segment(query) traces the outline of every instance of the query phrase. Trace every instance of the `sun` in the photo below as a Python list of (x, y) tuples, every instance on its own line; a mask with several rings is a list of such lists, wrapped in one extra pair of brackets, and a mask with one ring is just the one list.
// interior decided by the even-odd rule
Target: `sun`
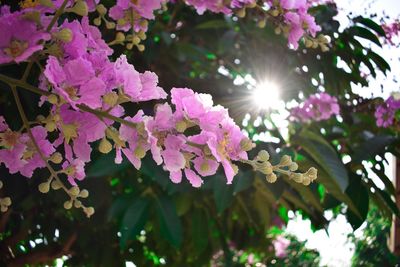
[(266, 80), (264, 80), (256, 85), (255, 89), (253, 89), (252, 93), (252, 97), (253, 101), (257, 106), (258, 108), (263, 110), (270, 109), (275, 109), (279, 107), (280, 98), (279, 87), (273, 82)]

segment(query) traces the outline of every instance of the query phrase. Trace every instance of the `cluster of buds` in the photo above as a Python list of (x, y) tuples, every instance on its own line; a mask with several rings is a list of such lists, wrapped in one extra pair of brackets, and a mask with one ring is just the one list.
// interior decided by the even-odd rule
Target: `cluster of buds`
[(142, 52), (145, 50), (145, 46), (140, 42), (144, 41), (147, 37), (147, 36), (145, 32), (141, 30), (141, 31), (136, 32), (131, 34), (126, 34), (122, 32), (117, 32), (114, 40), (108, 43), (109, 46), (116, 45), (125, 45), (128, 50), (134, 49), (135, 45), (139, 51)]
[(259, 171), (266, 175), (267, 182), (272, 183), (276, 182), (277, 177), (276, 173), (286, 174), (290, 179), (298, 183), (301, 183), (307, 186), (317, 178), (317, 169), (312, 167), (305, 173), (295, 173), (298, 169), (298, 164), (291, 159), (290, 156), (286, 155), (283, 156), (278, 164), (272, 165), (270, 161), (270, 156), (268, 152), (262, 149), (255, 158), (254, 160), (248, 160), (244, 161), (252, 166), (255, 171)]
[[(0, 211), (2, 212), (6, 212), (11, 204), (12, 204), (11, 198), (9, 197), (3, 197), (5, 198), (0, 198)], [(3, 184), (1, 180), (0, 183), (0, 190), (3, 186)]]
[(105, 25), (107, 29), (114, 29), (116, 26), (117, 25), (113, 22), (109, 21), (106, 17), (107, 12), (107, 8), (102, 4), (100, 4), (96, 6), (96, 11), (100, 15), (93, 20), (94, 25), (99, 26), (101, 25), (104, 20)]
[[(38, 189), (41, 193), (49, 193), (50, 189), (57, 190), (62, 189), (69, 195), (70, 199), (64, 202), (64, 208), (68, 210), (73, 207), (78, 208), (82, 208), (82, 209), (88, 218), (93, 215), (95, 211), (93, 207), (87, 207), (82, 204), (81, 199), (88, 198), (89, 194), (88, 190), (85, 189), (81, 190), (78, 186), (74, 186), (68, 189), (65, 186), (60, 180), (52, 176), (45, 182), (39, 184)], [(67, 168), (61, 172), (65, 172), (74, 171)]]
[(329, 51), (329, 47), (328, 46), (330, 42), (329, 37), (322, 34), (319, 34), (317, 38), (314, 38), (310, 36), (305, 37), (305, 45), (307, 48), (311, 48), (315, 49), (319, 47), (320, 47), (322, 52), (326, 52)]

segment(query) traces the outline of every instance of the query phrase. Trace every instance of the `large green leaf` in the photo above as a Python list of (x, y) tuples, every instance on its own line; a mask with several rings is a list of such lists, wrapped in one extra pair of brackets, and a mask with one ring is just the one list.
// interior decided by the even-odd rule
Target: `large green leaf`
[(207, 216), (205, 212), (203, 210), (199, 209), (195, 209), (192, 215), (192, 235), (191, 239), (193, 240), (195, 250), (196, 250), (199, 255), (206, 247), (207, 247), (209, 238), (208, 233), (208, 225)]
[(364, 160), (368, 160), (373, 158), (378, 154), (384, 152), (385, 147), (389, 145), (395, 141), (396, 139), (395, 137), (387, 135), (378, 135), (368, 139), (358, 147), (354, 150), (353, 156), (352, 158), (353, 162), (358, 163), (359, 163)]
[(227, 185), (226, 182), (226, 178), (221, 175), (216, 175), (213, 179), (213, 192), (214, 198), (218, 213), (222, 213), (232, 202), (233, 198), (233, 185)]
[(381, 47), (381, 44), (378, 38), (374, 33), (367, 29), (363, 27), (358, 26), (354, 26), (349, 29), (350, 34), (369, 40)]
[(150, 202), (148, 198), (140, 197), (133, 201), (129, 207), (126, 211), (122, 220), (120, 228), (121, 235), (120, 242), (121, 248), (124, 249), (126, 245), (127, 241), (132, 240), (138, 235), (143, 228), (147, 219), (147, 209)]
[(352, 201), (356, 206), (358, 210), (361, 217), (355, 214), (349, 209), (346, 214), (346, 216), (350, 224), (352, 225), (353, 229), (357, 229), (363, 223), (366, 218), (368, 212), (369, 204), (369, 199), (368, 190), (362, 181), (360, 176), (353, 174), (352, 173), (349, 186), (346, 191), (347, 195), (351, 196)]
[(157, 196), (156, 201), (156, 206), (157, 214), (159, 219), (161, 234), (167, 241), (177, 248), (181, 245), (183, 237), (182, 225), (177, 213), (175, 206), (172, 200), (168, 197), (164, 195), (160, 195), (162, 196)]
[(339, 187), (343, 193), (347, 187), (348, 183), (348, 176), (347, 171), (336, 153), (327, 141), (317, 134), (307, 130), (302, 130), (299, 135), (294, 137), (292, 141), (296, 144), (302, 147), (321, 168), (329, 175), (330, 181), (325, 181), (329, 185), (326, 185), (327, 189), (334, 187)]
[(373, 30), (381, 36), (385, 37), (386, 36), (385, 32), (381, 26), (369, 18), (365, 18), (360, 16), (356, 18), (355, 17), (354, 22), (355, 22), (359, 23)]

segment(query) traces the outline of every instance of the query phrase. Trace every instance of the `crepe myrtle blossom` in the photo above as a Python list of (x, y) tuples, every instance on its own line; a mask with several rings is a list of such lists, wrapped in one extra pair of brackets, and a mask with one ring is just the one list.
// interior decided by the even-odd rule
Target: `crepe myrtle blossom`
[(312, 95), (297, 107), (293, 108), (291, 111), (291, 117), (295, 120), (304, 122), (309, 121), (320, 121), (329, 119), (332, 115), (338, 115), (340, 111), (340, 108), (336, 97), (330, 95), (326, 93), (319, 93)]
[[(17, 173), (18, 172), (27, 177), (32, 177), (33, 173), (36, 169), (46, 167), (45, 163), (38, 152), (32, 141), (27, 133), (14, 132), (10, 130), (5, 122), (3, 117), (0, 117), (0, 164), (3, 163), (8, 169), (11, 174)], [(47, 157), (49, 157), (56, 151), (53, 145), (47, 138), (47, 132), (45, 128), (41, 126), (36, 126), (31, 129), (32, 134), (41, 150), (42, 154)]]
[(290, 244), (290, 240), (289, 240), (282, 236), (278, 236), (275, 240), (272, 241), (274, 248), (276, 257), (281, 258), (283, 258), (287, 256), (287, 248), (288, 248)]
[(23, 12), (15, 12), (11, 13), (8, 6), (3, 6), (0, 10), (0, 64), (12, 62), (14, 61), (18, 63), (25, 61), (34, 53), (43, 49), (43, 45), (42, 41), (48, 41), (51, 37), (43, 28), (34, 21), (27, 18)]
[(397, 95), (393, 95), (395, 96), (390, 96), (385, 102), (377, 107), (375, 113), (376, 122), (378, 127), (382, 127), (387, 128), (393, 125), (395, 121), (395, 117), (396, 113), (400, 108), (400, 98), (397, 97)]

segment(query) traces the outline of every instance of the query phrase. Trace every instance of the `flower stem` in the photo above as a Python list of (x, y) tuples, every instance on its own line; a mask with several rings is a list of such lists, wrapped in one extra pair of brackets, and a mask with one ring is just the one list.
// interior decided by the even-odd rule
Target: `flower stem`
[(68, 2), (68, 0), (64, 0), (64, 1), (61, 6), (56, 12), (54, 16), (48, 26), (46, 30), (47, 32), (51, 32), (50, 31), (54, 25), (56, 23), (58, 19), (64, 11), (65, 8)]
[(40, 149), (40, 148), (35, 139), (30, 128), (28, 119), (27, 118), (21, 103), (17, 90), (15, 85), (10, 85), (13, 94), (17, 107), (18, 111), (23, 122), (23, 124), (33, 144), (39, 155), (46, 165), (51, 174), (60, 184), (65, 192), (69, 195), (69, 192), (65, 185), (62, 182), (58, 176), (57, 173), (48, 162), (48, 161), (43, 153)]

